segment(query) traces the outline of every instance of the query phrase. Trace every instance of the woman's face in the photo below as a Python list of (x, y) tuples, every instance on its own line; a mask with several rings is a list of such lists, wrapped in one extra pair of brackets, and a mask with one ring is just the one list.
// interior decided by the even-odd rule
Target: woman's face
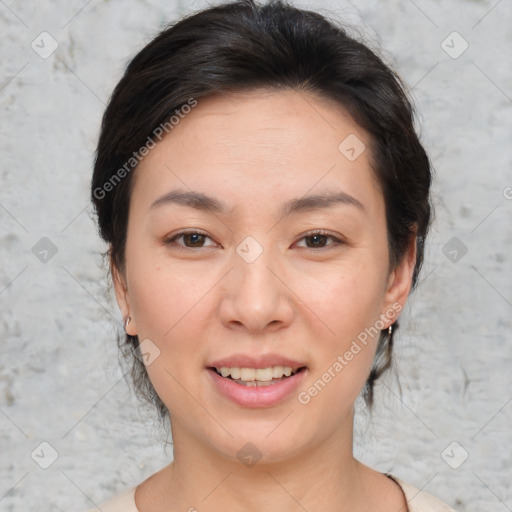
[[(369, 165), (369, 136), (337, 104), (295, 91), (254, 92), (203, 99), (143, 160), (135, 172), (128, 226), (125, 275), (116, 277), (116, 292), (123, 314), (133, 317), (126, 332), (138, 335), (147, 359), (147, 370), (154, 387), (170, 412), (175, 446), (185, 437), (233, 460), (244, 446), (272, 462), (301, 454), (335, 434), (351, 450), (352, 406), (367, 378), (373, 360), (379, 333), (396, 319), (409, 291), (414, 259), (414, 245), (397, 269), (389, 270), (384, 198)], [(247, 386), (218, 375), (211, 367), (272, 368), (281, 376), (280, 366), (305, 367), (300, 372), (275, 384), (256, 387), (254, 379), (269, 379), (273, 374), (243, 370), (239, 378), (253, 380)], [(186, 199), (192, 193), (211, 198), (206, 201)]]

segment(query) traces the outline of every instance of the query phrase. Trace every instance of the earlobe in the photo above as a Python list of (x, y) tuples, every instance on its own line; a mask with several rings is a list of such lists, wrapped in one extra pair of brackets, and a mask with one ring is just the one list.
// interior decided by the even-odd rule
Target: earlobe
[(128, 327), (128, 326), (131, 320), (131, 316), (130, 316), (126, 317), (126, 318), (124, 322), (124, 328), (126, 332)]
[(111, 271), (117, 302), (123, 318), (125, 332), (130, 335), (135, 336), (136, 334), (136, 327), (131, 310), (128, 291), (125, 278), (116, 266), (111, 262)]
[(387, 309), (392, 308), (398, 304), (401, 306), (400, 311), (404, 307), (412, 286), (412, 281), (416, 260), (416, 234), (414, 231), (411, 235), (407, 249), (401, 260), (391, 272), (386, 293), (386, 298), (385, 303)]

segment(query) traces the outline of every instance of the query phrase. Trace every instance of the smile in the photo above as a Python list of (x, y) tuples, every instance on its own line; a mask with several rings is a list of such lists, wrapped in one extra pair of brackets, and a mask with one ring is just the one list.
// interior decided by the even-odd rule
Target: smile
[(247, 407), (268, 407), (276, 405), (291, 395), (300, 384), (307, 372), (307, 367), (303, 366), (294, 370), (289, 367), (276, 366), (267, 368), (227, 367), (207, 367), (208, 372), (213, 380), (216, 389), (220, 394), (239, 405)]

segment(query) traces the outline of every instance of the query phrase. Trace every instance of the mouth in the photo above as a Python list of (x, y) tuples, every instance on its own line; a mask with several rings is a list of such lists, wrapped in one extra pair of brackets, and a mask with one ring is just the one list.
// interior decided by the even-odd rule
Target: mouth
[(299, 366), (295, 368), (289, 367), (270, 366), (263, 368), (215, 366), (208, 366), (206, 369), (211, 378), (214, 390), (221, 395), (239, 406), (250, 408), (266, 408), (276, 406), (291, 398), (307, 376), (308, 367), (304, 366)]
[(222, 378), (242, 386), (251, 387), (260, 387), (271, 386), (288, 379), (306, 370), (307, 366), (302, 366), (295, 368), (287, 366), (271, 366), (263, 368), (237, 367), (229, 367), (223, 366), (221, 367), (207, 367), (208, 370), (214, 372)]

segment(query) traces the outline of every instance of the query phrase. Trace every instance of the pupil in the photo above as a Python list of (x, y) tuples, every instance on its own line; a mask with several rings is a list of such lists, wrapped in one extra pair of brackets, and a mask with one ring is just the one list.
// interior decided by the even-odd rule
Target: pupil
[[(313, 247), (314, 246), (324, 245), (321, 242), (324, 241), (325, 243), (325, 235), (312, 235), (309, 237), (312, 241), (315, 240), (313, 243)], [(320, 240), (320, 243), (317, 242), (319, 242)]]
[(195, 233), (194, 235), (194, 233), (192, 234), (185, 235), (185, 238), (189, 241), (191, 241), (191, 244), (194, 245), (198, 244), (199, 246), (202, 239), (203, 235)]

